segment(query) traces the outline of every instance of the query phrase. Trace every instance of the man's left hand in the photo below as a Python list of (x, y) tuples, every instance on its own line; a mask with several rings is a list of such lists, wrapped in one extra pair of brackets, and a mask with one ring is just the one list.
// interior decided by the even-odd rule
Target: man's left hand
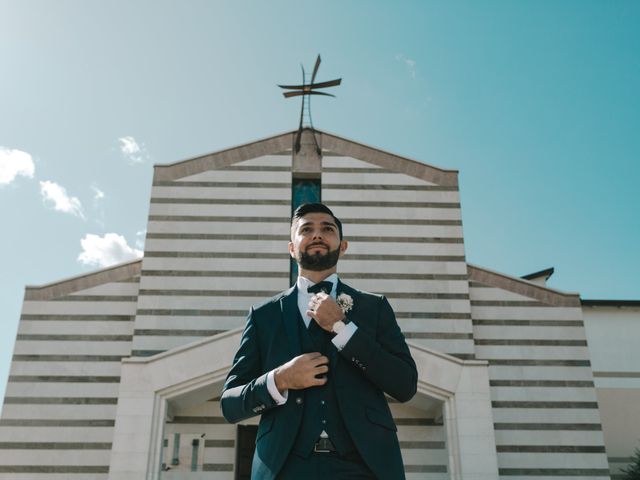
[(328, 332), (332, 332), (333, 325), (338, 321), (344, 320), (345, 316), (342, 310), (331, 296), (322, 292), (313, 296), (310, 301), (306, 314), (317, 322), (320, 327)]

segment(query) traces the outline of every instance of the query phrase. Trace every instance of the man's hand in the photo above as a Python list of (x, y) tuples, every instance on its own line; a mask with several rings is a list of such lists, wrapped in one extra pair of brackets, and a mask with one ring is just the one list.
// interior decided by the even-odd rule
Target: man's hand
[(329, 361), (327, 357), (318, 352), (314, 352), (301, 355), (296, 357), (279, 367), (275, 369), (274, 376), (276, 387), (281, 393), (288, 389), (298, 390), (310, 387), (324, 385), (327, 381), (326, 376), (322, 378), (316, 378), (316, 376), (327, 373)]
[(307, 315), (316, 321), (321, 328), (329, 332), (332, 332), (333, 325), (337, 322), (345, 319), (345, 314), (332, 297), (325, 293), (321, 292), (312, 297), (309, 303), (309, 308), (306, 312)]

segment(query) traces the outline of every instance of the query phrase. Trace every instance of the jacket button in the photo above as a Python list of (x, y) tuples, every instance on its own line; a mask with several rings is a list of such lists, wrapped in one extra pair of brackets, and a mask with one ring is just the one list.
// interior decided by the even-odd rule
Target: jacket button
[(301, 405), (303, 402), (302, 398), (297, 396), (295, 400), (296, 404)]

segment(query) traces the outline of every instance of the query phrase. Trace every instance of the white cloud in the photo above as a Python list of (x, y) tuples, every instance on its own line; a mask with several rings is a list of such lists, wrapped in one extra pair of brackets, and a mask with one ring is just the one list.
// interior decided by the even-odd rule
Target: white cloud
[(120, 145), (120, 149), (125, 158), (132, 164), (138, 164), (142, 163), (146, 160), (148, 156), (146, 150), (145, 144), (139, 144), (134, 137), (130, 136), (125, 136), (118, 139)]
[(147, 231), (146, 229), (136, 232), (136, 237), (135, 244), (137, 248), (143, 250), (144, 248), (145, 239)]
[(50, 181), (40, 181), (40, 192), (43, 198), (43, 202), (47, 205), (52, 206), (55, 210), (74, 215), (79, 217), (85, 219), (83, 208), (80, 201), (77, 197), (72, 197), (68, 195), (66, 189), (57, 183)]
[(94, 201), (98, 201), (104, 199), (105, 195), (105, 193), (99, 189), (96, 185), (91, 185), (91, 188), (94, 193)]
[(410, 58), (408, 58), (403, 54), (399, 53), (395, 55), (395, 59), (400, 62), (404, 63), (408, 69), (410, 74), (412, 78), (416, 79), (416, 71), (415, 69), (416, 65), (416, 61)]
[(141, 250), (130, 247), (124, 237), (115, 233), (106, 233), (103, 237), (93, 234), (88, 234), (80, 241), (82, 250), (77, 259), (81, 264), (103, 267), (142, 257), (143, 253)]
[(35, 170), (35, 166), (31, 156), (29, 153), (15, 149), (11, 149), (0, 146), (0, 185), (9, 184), (18, 176), (24, 176), (29, 178), (33, 178)]

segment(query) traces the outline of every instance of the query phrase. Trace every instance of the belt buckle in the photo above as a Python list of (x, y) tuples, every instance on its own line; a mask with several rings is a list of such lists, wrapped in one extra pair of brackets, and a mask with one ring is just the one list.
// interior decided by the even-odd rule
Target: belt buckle
[(329, 453), (336, 450), (329, 438), (325, 437), (322, 437), (315, 443), (314, 448), (314, 452), (319, 453)]

